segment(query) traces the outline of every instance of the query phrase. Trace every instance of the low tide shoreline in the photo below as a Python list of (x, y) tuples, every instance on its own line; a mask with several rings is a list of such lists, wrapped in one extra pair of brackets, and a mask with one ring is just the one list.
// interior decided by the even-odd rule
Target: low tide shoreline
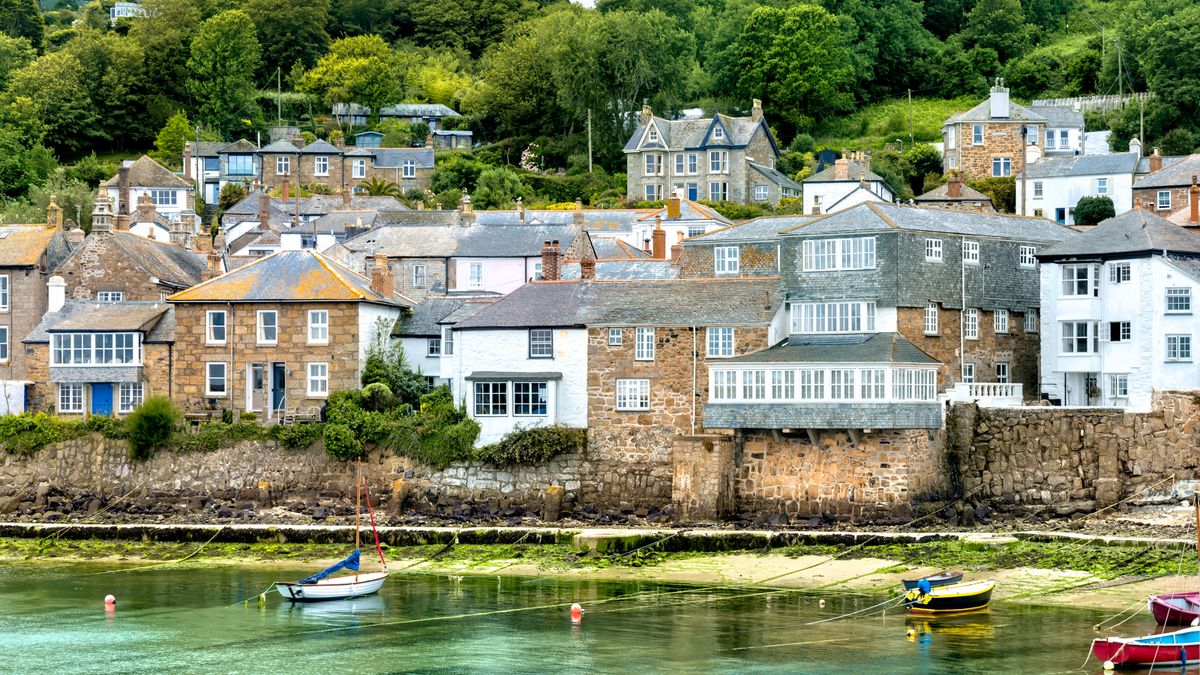
[[(996, 578), (995, 602), (1088, 608), (1115, 612), (1130, 608), (1151, 594), (1199, 588), (1195, 545), (1185, 540), (1121, 539), (1051, 533), (1022, 533), (1018, 536), (970, 533), (774, 533), (763, 542), (758, 533), (739, 533), (738, 537), (714, 537), (700, 545), (679, 545), (697, 539), (695, 531), (561, 530), (546, 528), (512, 529), (484, 536), (446, 528), (411, 536), (385, 535), (384, 552), (394, 573), (470, 575), (511, 575), (596, 580), (636, 581), (832, 594), (887, 595), (898, 593), (901, 579), (929, 575), (945, 569), (963, 570), (967, 579)], [(224, 542), (209, 529), (179, 537), (96, 538), (86, 531), (22, 530), (0, 525), (0, 563), (18, 566), (32, 562), (68, 565), (84, 561), (129, 566), (131, 572), (208, 565), (264, 565), (284, 569), (311, 569), (346, 555), (349, 538), (341, 531), (299, 542), (280, 536), (229, 535)], [(373, 559), (373, 541), (363, 540), (364, 560)]]

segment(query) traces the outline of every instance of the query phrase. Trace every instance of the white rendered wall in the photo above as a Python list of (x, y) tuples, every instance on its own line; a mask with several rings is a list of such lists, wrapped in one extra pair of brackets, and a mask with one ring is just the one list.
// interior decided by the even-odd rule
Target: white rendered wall
[[(1124, 213), (1132, 208), (1132, 174), (1120, 173), (1100, 176), (1073, 176), (1017, 180), (1016, 185), (1018, 203), (1024, 200), (1024, 215), (1034, 216), (1035, 209), (1042, 209), (1044, 218), (1055, 220), (1056, 208), (1066, 209), (1066, 224), (1074, 225), (1074, 219), (1070, 212), (1083, 196), (1098, 196), (1096, 185), (1096, 178), (1108, 178), (1109, 186), (1107, 196), (1112, 200), (1116, 214)], [(1034, 197), (1034, 183), (1039, 181), (1043, 183), (1043, 197), (1039, 199)], [(1028, 191), (1027, 199), (1023, 183), (1027, 183)]]
[[(524, 284), (532, 274), (532, 259), (520, 258), (456, 258), (451, 261), (455, 271), (455, 285), (451, 290), (481, 290), (507, 294)], [(482, 286), (471, 286), (469, 272), (471, 262), (483, 263)]]

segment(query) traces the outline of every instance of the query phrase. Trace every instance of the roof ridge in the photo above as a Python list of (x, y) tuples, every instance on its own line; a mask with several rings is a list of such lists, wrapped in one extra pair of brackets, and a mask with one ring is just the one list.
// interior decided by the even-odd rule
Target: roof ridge
[(279, 250), (257, 259), (233, 270), (227, 270), (222, 274), (188, 288), (182, 290), (167, 297), (165, 301), (170, 302), (179, 295), (196, 291), (222, 278), (227, 275), (243, 271), (261, 263), (266, 260), (285, 252), (284, 250)]
[[(309, 254), (342, 284), (348, 288), (360, 299), (366, 299), (366, 296), (345, 278), (339, 271), (334, 269), (330, 264), (339, 266), (331, 260), (327, 260), (323, 255), (311, 249), (302, 249)], [(346, 271), (357, 274), (347, 268)], [(371, 281), (364, 276), (363, 280)], [(387, 298), (380, 293), (381, 297)]]
[(878, 207), (879, 202), (865, 202), (866, 207), (876, 214), (881, 219), (894, 230), (898, 230), (902, 229), (894, 220), (880, 211)]

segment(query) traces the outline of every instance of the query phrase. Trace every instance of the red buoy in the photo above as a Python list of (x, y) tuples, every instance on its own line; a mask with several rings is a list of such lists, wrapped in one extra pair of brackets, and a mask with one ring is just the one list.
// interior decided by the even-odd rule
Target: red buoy
[(116, 604), (116, 600), (115, 595), (109, 594), (104, 597), (104, 602), (106, 606), (113, 606)]
[(572, 623), (581, 623), (582, 617), (584, 611), (579, 603), (576, 603), (571, 606), (570, 611), (570, 615)]

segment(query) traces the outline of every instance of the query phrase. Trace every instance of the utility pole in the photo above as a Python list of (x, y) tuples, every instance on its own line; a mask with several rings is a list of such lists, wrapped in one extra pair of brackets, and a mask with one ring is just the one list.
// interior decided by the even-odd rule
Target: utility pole
[(1118, 101), (1122, 101), (1122, 81), (1123, 77), (1122, 54), (1119, 41), (1116, 44), (1118, 56)]
[(588, 171), (590, 175), (593, 170), (593, 159), (592, 154), (593, 150), (592, 143), (592, 132), (591, 109), (588, 107), (587, 116), (587, 125), (588, 147)]
[(911, 88), (907, 89), (909, 119), (909, 142), (910, 148), (915, 146), (913, 128), (913, 114)]
[(281, 106), (281, 66), (277, 68), (277, 96), (276, 100), (277, 106), (277, 124), (282, 127)]
[(1144, 129), (1144, 99), (1140, 96), (1138, 96), (1139, 108), (1139, 139), (1145, 148), (1146, 139)]

